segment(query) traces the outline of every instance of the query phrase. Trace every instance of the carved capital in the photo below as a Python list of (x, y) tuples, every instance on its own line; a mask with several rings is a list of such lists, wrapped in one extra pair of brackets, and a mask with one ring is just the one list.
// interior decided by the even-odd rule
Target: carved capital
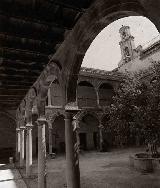
[(20, 132), (20, 128), (16, 128), (16, 131), (19, 132)]
[(36, 122), (37, 122), (38, 126), (42, 126), (47, 123), (47, 121), (45, 117), (39, 117)]
[(105, 127), (101, 124), (99, 124), (98, 128), (101, 129), (103, 129)]
[(47, 120), (49, 130), (50, 129), (52, 129), (52, 121), (51, 120)]
[(24, 126), (20, 126), (20, 130), (25, 130), (27, 128)]
[(73, 129), (76, 130), (80, 129), (79, 122), (80, 121), (74, 120), (72, 121)]
[(31, 123), (27, 123), (26, 125), (26, 129), (32, 129), (33, 128), (33, 124)]

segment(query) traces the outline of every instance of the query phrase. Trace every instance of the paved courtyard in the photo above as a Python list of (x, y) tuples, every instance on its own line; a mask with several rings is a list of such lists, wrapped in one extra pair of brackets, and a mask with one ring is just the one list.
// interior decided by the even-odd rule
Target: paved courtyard
[(27, 188), (27, 187), (22, 178), (22, 177), (17, 169), (16, 170), (13, 166), (4, 164), (0, 164), (0, 188)]
[[(129, 155), (136, 152), (141, 149), (122, 149), (120, 150), (116, 150), (104, 153), (96, 152), (82, 152), (80, 155), (80, 162), (81, 184), (81, 188), (160, 188), (160, 170), (157, 170), (156, 172), (149, 174), (137, 172), (129, 167), (128, 158)], [(57, 159), (47, 159), (47, 188), (61, 188), (66, 187), (65, 170), (65, 156), (57, 156)], [(34, 176), (30, 179), (24, 179), (30, 188), (37, 188), (37, 175), (36, 177), (37, 169), (37, 161), (34, 161), (33, 168), (33, 172)], [(21, 173), (25, 174), (24, 168)]]

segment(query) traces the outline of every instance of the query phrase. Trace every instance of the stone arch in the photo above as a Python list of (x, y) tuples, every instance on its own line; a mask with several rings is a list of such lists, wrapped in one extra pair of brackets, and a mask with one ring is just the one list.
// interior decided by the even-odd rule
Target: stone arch
[[(51, 61), (44, 70), (40, 76), (37, 81), (34, 85), (36, 87), (38, 95), (37, 96), (37, 107), (39, 116), (45, 116), (45, 110), (46, 100), (48, 92), (48, 90), (50, 86), (55, 79), (59, 80), (61, 87), (62, 85), (62, 76), (60, 68), (55, 62)], [(64, 96), (64, 92), (63, 94), (63, 98), (65, 98)], [(63, 89), (62, 90), (63, 92)]]
[(0, 154), (1, 152), (0, 160), (7, 159), (7, 163), (10, 156), (15, 156), (16, 144), (16, 118), (12, 115), (9, 113), (4, 111), (0, 111), (0, 130), (1, 134), (0, 139)]
[(92, 111), (84, 110), (86, 111), (80, 111), (72, 118), (77, 121), (81, 121), (84, 116), (88, 114), (94, 116), (98, 121), (99, 122), (100, 122), (100, 118), (98, 114), (96, 112)]
[(27, 99), (23, 99), (20, 105), (20, 109), (19, 107), (20, 111), (21, 120), (22, 119), (24, 119), (26, 114), (25, 114), (26, 100)]
[[(93, 40), (102, 29), (114, 21), (121, 18), (129, 16), (144, 16), (150, 19), (154, 23), (158, 30), (160, 30), (160, 25), (158, 20), (159, 16), (159, 10), (160, 9), (156, 8), (157, 4), (150, 0), (149, 2), (145, 0), (134, 0), (128, 1), (124, 0), (116, 2), (115, 0), (111, 2), (104, 0), (96, 0), (87, 12), (88, 13), (84, 14), (74, 28), (72, 32), (68, 37), (65, 44), (63, 44), (63, 50), (66, 46), (67, 52), (68, 62), (65, 62), (68, 64), (67, 69), (71, 71), (69, 71), (69, 75), (67, 81), (67, 103), (74, 102), (76, 98), (76, 83), (81, 64), (85, 53), (88, 48)], [(67, 44), (71, 44), (69, 49)], [(158, 7), (160, 7), (160, 3), (158, 3)], [(152, 6), (153, 3), (156, 6)]]
[(105, 82), (104, 82), (100, 85), (99, 85), (98, 89), (99, 105), (101, 106), (105, 106), (110, 105), (112, 101), (112, 97), (113, 97), (115, 92), (114, 90), (114, 86), (113, 88), (112, 84)]
[(87, 107), (97, 107), (97, 96), (96, 91), (94, 86), (91, 82), (87, 81), (83, 80), (85, 81), (80, 81), (77, 86), (77, 101), (78, 105), (80, 108)]
[[(55, 119), (59, 116), (64, 116), (65, 117), (64, 113), (61, 111), (55, 111), (57, 112), (52, 113), (54, 112), (48, 112), (46, 115), (47, 121), (49, 122), (50, 121), (52, 125), (54, 123)], [(52, 126), (52, 128), (53, 128), (53, 127)]]
[(98, 149), (99, 145), (99, 118), (97, 113), (95, 112), (88, 111), (84, 111), (84, 112), (79, 113), (74, 117), (75, 121), (77, 121), (79, 125), (78, 132), (79, 137), (80, 149), (87, 150), (93, 150)]
[(57, 153), (64, 153), (65, 151), (65, 122), (64, 120), (65, 118), (63, 113), (58, 113), (54, 114), (52, 121), (52, 143), (53, 151)]
[(37, 95), (37, 91), (35, 87), (33, 85), (27, 94), (25, 98), (26, 102), (25, 110), (26, 112), (26, 116), (31, 115), (32, 114), (32, 110), (34, 106), (34, 103), (36, 99)]
[(38, 87), (37, 86), (38, 91), (38, 95), (43, 99), (47, 97), (48, 87), (49, 89), (50, 84), (56, 80), (56, 79), (59, 80), (60, 84), (62, 83), (61, 78), (61, 70), (59, 66), (55, 63), (52, 61), (53, 62), (49, 63), (42, 73), (39, 79), (38, 78), (39, 82)]
[(48, 95), (51, 95), (47, 97), (51, 99), (49, 99), (50, 101), (52, 106), (61, 106), (61, 108), (64, 104), (63, 99), (62, 84), (61, 86), (60, 83), (58, 79), (55, 79), (50, 85), (50, 89)]

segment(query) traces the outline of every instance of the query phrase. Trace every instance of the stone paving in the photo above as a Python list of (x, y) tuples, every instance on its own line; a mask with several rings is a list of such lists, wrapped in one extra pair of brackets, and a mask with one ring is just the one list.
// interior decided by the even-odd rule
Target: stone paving
[(27, 187), (22, 178), (22, 177), (17, 169), (15, 169), (13, 165), (5, 164), (0, 164), (0, 188), (27, 188)]
[[(80, 161), (81, 183), (81, 188), (160, 188), (160, 172), (158, 169), (156, 172), (148, 174), (138, 172), (133, 169), (129, 168), (129, 162), (128, 156), (133, 153), (134, 153), (140, 149), (124, 149), (122, 150), (116, 150), (109, 152), (104, 153), (96, 152), (82, 152), (80, 155)], [(47, 188), (61, 188), (66, 187), (65, 170), (65, 156), (57, 156), (57, 159), (47, 159)], [(34, 160), (33, 168), (33, 172), (34, 176), (28, 180), (27, 178), (27, 183), (29, 188), (37, 188), (37, 176), (35, 176), (37, 173), (37, 162), (38, 161)], [(22, 172), (25, 176), (25, 169), (22, 170)]]

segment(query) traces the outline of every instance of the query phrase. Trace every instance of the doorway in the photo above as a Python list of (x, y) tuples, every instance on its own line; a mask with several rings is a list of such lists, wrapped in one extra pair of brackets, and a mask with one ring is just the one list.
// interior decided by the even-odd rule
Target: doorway
[(86, 134), (86, 133), (79, 133), (80, 145), (80, 149), (85, 150), (87, 149)]

